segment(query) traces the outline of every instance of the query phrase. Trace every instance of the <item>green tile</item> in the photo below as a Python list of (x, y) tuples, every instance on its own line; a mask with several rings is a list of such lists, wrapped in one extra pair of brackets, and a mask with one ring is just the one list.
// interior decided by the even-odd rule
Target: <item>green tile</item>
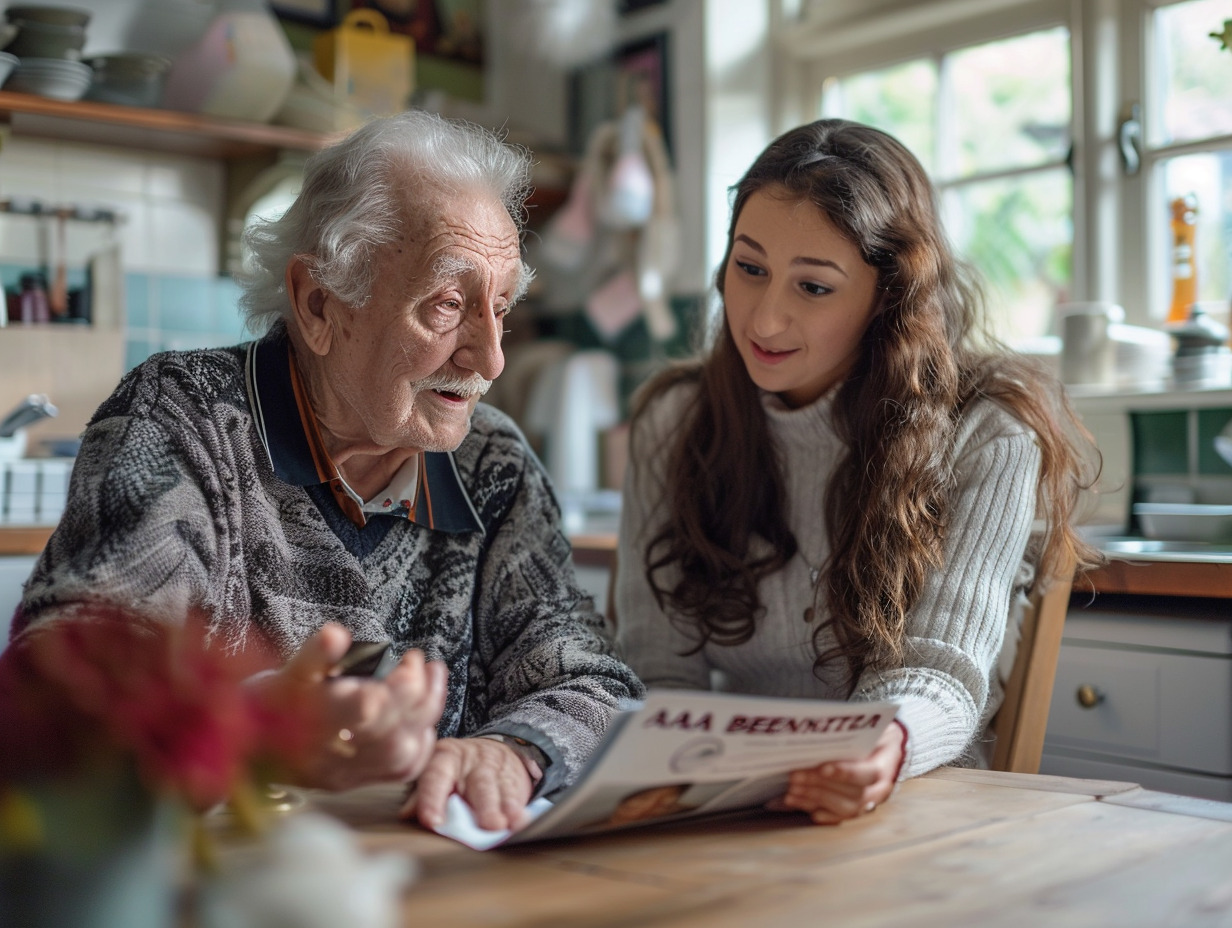
[(1184, 474), (1189, 472), (1187, 452), (1187, 411), (1135, 412), (1131, 414), (1134, 456), (1134, 473), (1138, 475)]
[(1232, 475), (1232, 467), (1219, 455), (1214, 446), (1214, 438), (1232, 419), (1232, 408), (1198, 409), (1198, 471), (1200, 475), (1221, 476)]

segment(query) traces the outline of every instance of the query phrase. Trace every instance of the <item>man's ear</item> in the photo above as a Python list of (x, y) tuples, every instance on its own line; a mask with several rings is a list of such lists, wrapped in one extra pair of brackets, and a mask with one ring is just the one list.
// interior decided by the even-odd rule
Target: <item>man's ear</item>
[(300, 335), (305, 345), (316, 354), (323, 356), (329, 352), (334, 333), (332, 315), (326, 311), (331, 294), (314, 280), (309, 267), (300, 256), (294, 256), (288, 263), (285, 276), (285, 285), (293, 316)]

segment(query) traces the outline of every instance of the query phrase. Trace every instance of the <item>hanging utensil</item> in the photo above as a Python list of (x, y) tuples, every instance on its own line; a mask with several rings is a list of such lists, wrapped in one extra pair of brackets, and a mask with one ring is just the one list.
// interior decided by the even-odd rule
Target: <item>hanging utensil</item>
[(48, 293), (48, 305), (53, 319), (60, 319), (66, 317), (68, 309), (66, 226), (68, 212), (63, 209), (57, 209), (54, 214), (55, 229), (54, 234), (54, 245), (52, 257), (53, 278)]

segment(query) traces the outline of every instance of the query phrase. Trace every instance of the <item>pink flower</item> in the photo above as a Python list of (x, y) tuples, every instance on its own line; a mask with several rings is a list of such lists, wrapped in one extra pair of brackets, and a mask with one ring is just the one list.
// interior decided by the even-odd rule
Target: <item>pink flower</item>
[(109, 606), (96, 606), (84, 613), (31, 626), (0, 657), (0, 776), (0, 782), (71, 772), (102, 752), (130, 754), (148, 788), (180, 796), (195, 807), (204, 808), (226, 797), (261, 749), (266, 726), (286, 726), (290, 720), (256, 711), (243, 682), (266, 663), (252, 654), (234, 655), (210, 646), (205, 619), (193, 615), (180, 624), (152, 621)]

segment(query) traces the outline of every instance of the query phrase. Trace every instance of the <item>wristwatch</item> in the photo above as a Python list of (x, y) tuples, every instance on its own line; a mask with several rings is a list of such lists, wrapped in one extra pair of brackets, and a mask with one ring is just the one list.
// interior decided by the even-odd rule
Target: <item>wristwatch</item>
[(500, 742), (511, 748), (521, 759), (532, 781), (532, 786), (537, 786), (542, 779), (551, 761), (544, 751), (532, 742), (522, 738), (502, 733), (486, 733), (476, 736)]

